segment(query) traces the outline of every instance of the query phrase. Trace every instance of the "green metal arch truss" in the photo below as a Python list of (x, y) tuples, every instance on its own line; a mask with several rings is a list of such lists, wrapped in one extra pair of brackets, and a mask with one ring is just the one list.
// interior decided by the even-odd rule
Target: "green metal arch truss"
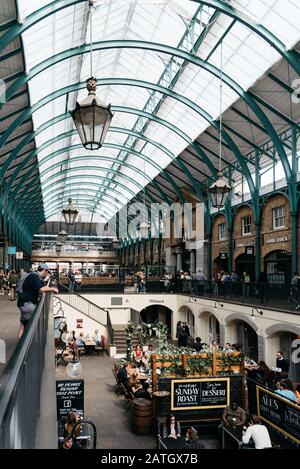
[[(144, 111), (141, 111), (137, 109), (118, 106), (112, 106), (112, 110), (118, 112), (130, 113), (148, 118), (168, 128), (184, 139), (187, 143), (193, 147), (197, 154), (207, 165), (212, 172), (213, 170), (213, 176), (216, 177), (216, 170), (208, 158), (198, 145), (191, 140), (186, 134), (177, 127), (165, 120)], [(0, 183), (3, 179), (6, 171), (12, 162), (16, 159), (18, 154), (24, 147), (28, 143), (36, 136), (54, 124), (70, 117), (69, 113), (65, 113), (54, 118), (42, 125), (34, 132), (30, 132), (11, 153), (2, 166), (0, 173)], [(190, 172), (181, 159), (176, 159), (176, 161), (191, 182), (194, 188), (196, 193), (201, 201), (206, 204), (206, 203), (201, 190), (201, 185)], [(140, 138), (148, 141), (162, 150), (171, 158), (175, 159), (175, 156), (164, 146), (146, 137), (142, 134), (137, 134), (135, 131), (134, 134)], [(132, 136), (133, 132), (126, 129), (119, 130)], [(19, 166), (11, 177), (14, 179), (18, 173)], [(44, 144), (40, 148), (45, 148)], [(114, 128), (110, 128), (110, 130), (114, 130)], [(27, 157), (25, 161), (29, 161)]]
[[(80, 176), (80, 179), (87, 179), (87, 180), (91, 179), (96, 180), (103, 181), (105, 178), (94, 175), (82, 175), (78, 176), (76, 175), (74, 176), (68, 176), (68, 181), (78, 179)], [(26, 193), (27, 189), (25, 189), (20, 197), (20, 204), (17, 203), (18, 211), (19, 213), (19, 209), (24, 203), (23, 197)], [(131, 196), (135, 196), (135, 193), (125, 185), (119, 182), (119, 186), (128, 191)], [(33, 207), (30, 205), (30, 209), (28, 215), (29, 219), (36, 218), (35, 214), (33, 214), (31, 208)], [(56, 188), (52, 189), (51, 184), (44, 190), (47, 191), (51, 188), (50, 192), (57, 192)], [(94, 185), (99, 187), (101, 182), (97, 183), (89, 181), (88, 184), (90, 186)], [(40, 206), (40, 199), (38, 194), (33, 194), (37, 196), (32, 200), (38, 202)], [(110, 189), (110, 191), (121, 195), (125, 197), (125, 194), (120, 194), (117, 190)], [(36, 187), (39, 188), (39, 179)], [(58, 177), (56, 173), (53, 177), (54, 178)], [(78, 183), (74, 183), (72, 184), (78, 186)], [(65, 174), (69, 170), (64, 170)], [(41, 220), (41, 217), (38, 219)], [(105, 195), (108, 196), (108, 194)]]
[[(191, 108), (206, 120), (219, 132), (220, 128), (219, 122), (213, 120), (209, 114), (190, 100), (164, 87), (143, 81), (139, 80), (134, 80), (123, 78), (113, 78), (109, 79), (98, 79), (99, 84), (116, 85), (124, 85), (142, 87), (148, 89), (155, 90), (176, 99)], [(30, 109), (26, 109), (3, 134), (0, 140), (0, 149), (4, 144), (14, 129), (18, 126), (34, 112), (41, 107), (56, 98), (62, 95), (76, 90), (85, 87), (85, 83), (78, 83), (61, 89), (43, 98)], [(247, 180), (251, 194), (255, 196), (255, 187), (248, 167), (243, 156), (240, 152), (237, 146), (226, 131), (222, 131), (223, 137), (236, 157), (240, 165), (242, 171)]]
[[(233, 7), (229, 4), (221, 0), (191, 0), (197, 3), (211, 7), (224, 14), (243, 24), (254, 32), (268, 43), (292, 66), (296, 72), (300, 75), (300, 61), (294, 51), (287, 50), (285, 46), (278, 38), (262, 25), (255, 22), (252, 18)], [(86, 2), (86, 0), (56, 0), (39, 9), (27, 17), (22, 24), (19, 23), (13, 26), (1, 37), (0, 44), (0, 50), (4, 50), (9, 44), (28, 29), (49, 16), (63, 9), (79, 3)]]
[[(150, 42), (143, 41), (123, 40), (117, 40), (113, 41), (102, 41), (93, 44), (93, 50), (104, 50), (114, 48), (140, 48), (144, 50), (151, 50), (157, 52), (164, 53), (181, 58), (201, 67), (210, 73), (218, 77), (220, 76), (220, 69), (206, 61), (201, 59), (190, 53), (172, 47)], [(223, 81), (245, 101), (263, 124), (278, 153), (283, 165), (288, 183), (292, 177), (292, 173), (290, 165), (282, 143), (269, 119), (256, 102), (254, 98), (241, 87), (239, 84), (223, 72)], [(48, 59), (37, 65), (27, 74), (16, 80), (6, 92), (7, 100), (11, 95), (15, 93), (17, 89), (25, 84), (31, 79), (43, 71), (61, 61), (77, 55), (81, 55), (90, 51), (89, 45), (85, 45), (64, 51)]]
[[(71, 168), (64, 170), (64, 171), (68, 172), (83, 169), (91, 170), (91, 171), (95, 172), (99, 171), (103, 172), (106, 172), (108, 168), (96, 166), (84, 166), (80, 167)], [(119, 174), (117, 170), (111, 170), (111, 172), (113, 172), (117, 174), (126, 181), (133, 182), (133, 179), (127, 175), (120, 173)], [(31, 199), (29, 198), (31, 194), (31, 193), (27, 194), (27, 196), (23, 200), (24, 190), (20, 197), (22, 204), (20, 207), (24, 206), (26, 207), (27, 202)], [(63, 171), (59, 172), (61, 173), (56, 173), (45, 180), (44, 183), (46, 184), (53, 179), (63, 173)], [(44, 171), (44, 175), (52, 169), (61, 165), (60, 161), (54, 165), (50, 168)], [(141, 190), (143, 190), (143, 187), (138, 183), (136, 183), (136, 186)], [(151, 201), (151, 202), (155, 202), (151, 195), (147, 195)], [(15, 200), (11, 199), (10, 204), (11, 205), (14, 201)], [(85, 157), (85, 159), (89, 160), (90, 158), (89, 157)], [(82, 158), (77, 159), (81, 161), (84, 159)], [(39, 174), (36, 179), (39, 180)], [(106, 178), (102, 178), (103, 181)]]
[[(39, 163), (39, 167), (42, 167), (45, 163), (49, 161), (53, 158), (69, 151), (82, 148), (82, 144), (78, 144), (62, 148), (52, 153), (46, 157)], [(80, 157), (84, 159), (94, 160), (101, 159), (105, 161), (117, 162), (120, 161), (115, 158), (108, 156), (107, 157), (103, 156), (95, 155), (96, 156)], [(109, 144), (104, 144), (103, 147), (117, 149), (119, 150), (125, 148), (121, 145)], [(132, 165), (126, 163), (126, 167), (138, 173), (144, 177), (144, 173)], [(66, 134), (62, 134), (52, 140), (51, 138), (52, 142), (45, 142), (49, 145), (53, 142), (62, 139), (69, 135), (68, 131)], [(146, 156), (136, 152), (132, 152), (136, 156), (146, 161), (148, 161)], [(160, 188), (157, 184), (155, 186), (160, 193), (163, 198), (168, 196), (163, 192)], [(159, 171), (163, 169), (152, 161), (154, 167)], [(145, 180), (146, 178), (150, 183), (152, 180), (149, 176), (145, 175)], [(70, 162), (70, 160), (65, 160), (60, 163), (63, 164)], [(42, 150), (37, 149), (33, 153), (37, 154)], [(72, 161), (78, 161), (78, 157), (76, 158), (72, 158)], [(136, 180), (131, 181), (137, 186)], [(9, 188), (9, 183), (6, 188), (6, 192)], [(45, 173), (42, 171), (41, 176)], [(33, 158), (30, 155), (29, 159)], [(24, 163), (27, 164), (28, 160)], [(19, 183), (19, 189), (21, 186)], [(178, 191), (179, 189), (177, 185)], [(109, 168), (106, 169), (109, 170)]]

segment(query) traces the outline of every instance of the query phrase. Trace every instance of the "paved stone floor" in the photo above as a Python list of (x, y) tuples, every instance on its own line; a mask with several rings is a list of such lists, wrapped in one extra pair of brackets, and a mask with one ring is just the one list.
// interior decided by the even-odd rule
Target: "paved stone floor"
[[(5, 295), (0, 295), (0, 339), (4, 340), (6, 349), (6, 362), (8, 361), (12, 354), (18, 342), (19, 319), (20, 315), (19, 310), (16, 305), (16, 301), (11, 301), (9, 296)], [(5, 363), (2, 363), (2, 352), (0, 355), (0, 376), (5, 366)]]
[[(132, 433), (130, 427), (130, 410), (126, 411), (123, 407), (124, 401), (124, 396), (117, 397), (113, 391), (115, 380), (112, 371), (112, 367), (113, 361), (106, 355), (102, 356), (83, 356), (81, 359), (83, 370), (81, 378), (85, 380), (85, 417), (93, 421), (97, 429), (97, 448), (104, 449), (146, 449), (155, 448), (156, 441), (154, 437), (150, 436), (137, 436)], [(57, 379), (69, 379), (64, 366), (59, 366), (56, 375)]]
[[(81, 359), (83, 370), (81, 378), (85, 380), (85, 417), (93, 421), (97, 429), (97, 448), (102, 449), (152, 449), (156, 448), (156, 438), (153, 436), (142, 436), (134, 435), (131, 430), (131, 419), (130, 410), (126, 411), (123, 407), (124, 401), (124, 396), (117, 397), (113, 391), (115, 381), (112, 371), (113, 360), (106, 355), (102, 356), (83, 356)], [(57, 379), (69, 379), (66, 370), (63, 366), (59, 366), (56, 373)], [(200, 438), (207, 449), (212, 449), (216, 448), (216, 440), (206, 439)]]

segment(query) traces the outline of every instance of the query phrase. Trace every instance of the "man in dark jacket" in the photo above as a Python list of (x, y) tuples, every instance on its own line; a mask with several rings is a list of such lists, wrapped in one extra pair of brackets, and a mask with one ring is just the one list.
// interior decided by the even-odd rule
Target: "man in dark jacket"
[(280, 376), (280, 378), (287, 378), (288, 376), (289, 368), (289, 364), (287, 360), (285, 359), (282, 351), (279, 351), (277, 352), (276, 367), (281, 369)]
[(44, 286), (44, 281), (48, 275), (49, 271), (49, 268), (47, 264), (42, 264), (38, 267), (37, 272), (32, 272), (28, 274), (23, 276), (22, 284), (19, 290), (19, 293), (17, 305), (20, 310), (21, 314), (20, 321), (19, 338), (21, 337), (24, 331), (36, 308), (39, 301), (39, 296), (43, 293), (47, 292), (51, 292), (58, 293), (58, 289), (52, 287)]
[(201, 344), (201, 339), (200, 337), (196, 337), (196, 341), (194, 345), (194, 349), (198, 352), (201, 352), (203, 347), (202, 342)]

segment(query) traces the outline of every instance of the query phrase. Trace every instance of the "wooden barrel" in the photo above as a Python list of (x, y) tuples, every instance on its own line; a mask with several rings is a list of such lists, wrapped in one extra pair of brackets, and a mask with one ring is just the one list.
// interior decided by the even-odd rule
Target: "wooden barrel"
[(152, 402), (146, 399), (142, 398), (137, 398), (133, 400), (132, 411), (132, 430), (134, 434), (140, 435), (144, 435), (148, 434), (152, 432)]

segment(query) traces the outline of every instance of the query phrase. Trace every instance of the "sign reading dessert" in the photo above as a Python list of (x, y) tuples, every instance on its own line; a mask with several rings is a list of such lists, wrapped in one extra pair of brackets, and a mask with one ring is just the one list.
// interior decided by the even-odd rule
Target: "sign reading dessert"
[(256, 385), (257, 399), (257, 414), (262, 420), (273, 427), (278, 431), (300, 444), (300, 408), (294, 403), (283, 398), (277, 394), (275, 394)]
[(190, 410), (214, 408), (222, 408), (230, 404), (230, 378), (204, 378), (203, 379), (181, 380), (171, 380), (171, 410)]

